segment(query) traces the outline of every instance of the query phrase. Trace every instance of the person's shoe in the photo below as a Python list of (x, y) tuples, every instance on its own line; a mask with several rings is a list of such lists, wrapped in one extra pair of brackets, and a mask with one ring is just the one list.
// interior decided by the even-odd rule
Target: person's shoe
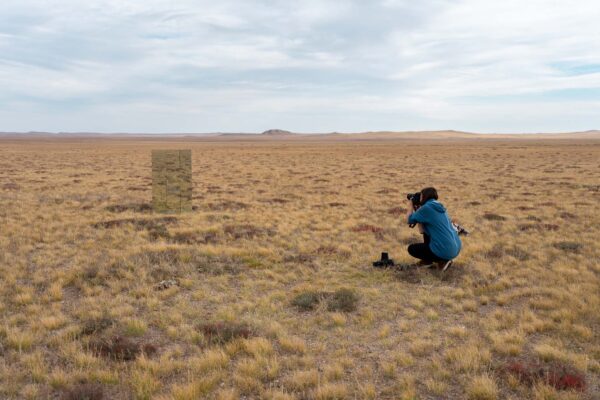
[(439, 267), (442, 271), (442, 272), (447, 270), (453, 263), (453, 261), (451, 260), (449, 260), (445, 262), (439, 262), (438, 265), (438, 269)]
[(470, 234), (470, 232), (465, 229), (465, 228), (458, 224), (453, 222), (452, 224), (454, 228), (459, 236), (466, 236)]
[(433, 266), (433, 263), (427, 261), (421, 260), (415, 265), (419, 267), (430, 268)]

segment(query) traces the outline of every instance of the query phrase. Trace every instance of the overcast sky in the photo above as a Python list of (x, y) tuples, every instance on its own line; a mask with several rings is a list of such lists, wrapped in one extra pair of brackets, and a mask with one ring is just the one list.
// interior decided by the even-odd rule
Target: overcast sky
[(600, 0), (434, 0), (330, 1), (324, 0), (282, 1), (223, 0), (0, 0), (0, 131), (193, 132), (259, 132), (273, 127), (300, 132), (451, 129), (482, 132), (548, 132), (600, 129)]

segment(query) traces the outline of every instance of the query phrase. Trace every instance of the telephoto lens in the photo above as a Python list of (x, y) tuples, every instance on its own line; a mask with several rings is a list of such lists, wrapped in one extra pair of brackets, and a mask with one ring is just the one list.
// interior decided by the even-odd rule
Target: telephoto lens
[(415, 192), (417, 193), (411, 193), (407, 194), (407, 199), (410, 200), (411, 200), (414, 210), (418, 209), (421, 205), (421, 193), (419, 192)]

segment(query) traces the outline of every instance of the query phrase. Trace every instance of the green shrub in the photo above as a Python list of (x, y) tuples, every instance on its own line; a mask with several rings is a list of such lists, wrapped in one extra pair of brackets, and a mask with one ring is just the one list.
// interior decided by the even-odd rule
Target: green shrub
[(563, 241), (559, 242), (553, 244), (554, 247), (558, 249), (566, 252), (577, 253), (580, 251), (583, 246), (579, 243), (575, 242)]
[(237, 338), (248, 338), (254, 335), (253, 329), (248, 324), (224, 321), (208, 323), (206, 323), (199, 325), (199, 329), (211, 344), (223, 344)]
[(357, 293), (353, 289), (343, 288), (336, 291), (329, 297), (328, 301), (328, 305), (327, 309), (330, 311), (336, 311), (351, 312), (356, 310), (359, 298)]
[(307, 291), (301, 293), (294, 297), (292, 301), (292, 305), (303, 311), (307, 311), (314, 310), (320, 302), (323, 297), (322, 293), (314, 291)]

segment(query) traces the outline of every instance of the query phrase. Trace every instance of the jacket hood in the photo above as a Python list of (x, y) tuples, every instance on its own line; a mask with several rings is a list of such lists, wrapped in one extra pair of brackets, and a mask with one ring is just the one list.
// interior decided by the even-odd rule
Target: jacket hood
[(429, 207), (438, 212), (442, 213), (446, 212), (446, 210), (444, 206), (439, 202), (435, 200), (432, 199), (428, 201), (427, 200), (426, 205)]

